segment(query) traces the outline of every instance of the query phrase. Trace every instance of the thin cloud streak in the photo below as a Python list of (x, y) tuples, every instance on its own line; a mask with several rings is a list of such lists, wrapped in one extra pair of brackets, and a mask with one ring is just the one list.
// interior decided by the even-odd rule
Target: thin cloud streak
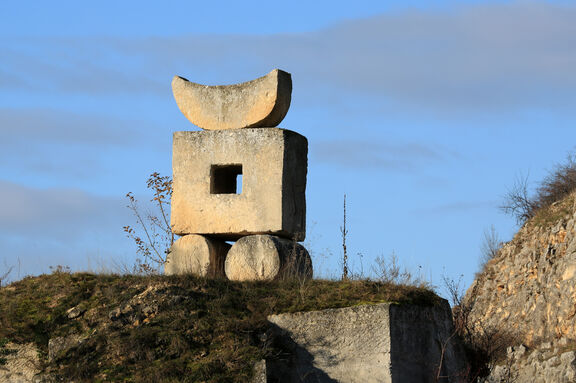
[(22, 238), (31, 237), (37, 239), (42, 238), (64, 242), (73, 242), (81, 237), (98, 231), (105, 232), (109, 231), (110, 227), (116, 225), (121, 232), (121, 222), (131, 222), (130, 214), (125, 207), (126, 203), (122, 199), (97, 196), (77, 189), (67, 188), (55, 188), (41, 189), (28, 187), (0, 179), (0, 201), (4, 201), (0, 204), (0, 229), (3, 235), (11, 235)]
[[(454, 114), (463, 109), (475, 111), (487, 109), (505, 110), (516, 107), (576, 107), (576, 22), (576, 7), (542, 2), (519, 2), (460, 6), (452, 10), (423, 12), (407, 11), (343, 23), (312, 33), (259, 36), (194, 36), (117, 39), (103, 38), (81, 39), (26, 39), (28, 45), (48, 44), (53, 50), (31, 59), (29, 53), (18, 52), (4, 64), (16, 78), (34, 70), (49, 79), (53, 86), (63, 92), (152, 92), (164, 92), (166, 88), (149, 79), (168, 78), (175, 74), (203, 73), (201, 79), (190, 76), (193, 81), (211, 83), (213, 73), (224, 73), (233, 82), (248, 69), (258, 76), (276, 66), (297, 74), (298, 85), (321, 100), (321, 95), (335, 90), (360, 93), (408, 106), (425, 107)], [(66, 65), (58, 64), (63, 53), (71, 49), (76, 50), (75, 58), (67, 58)], [(46, 90), (47, 83), (29, 84)], [(218, 82), (228, 82), (228, 78), (220, 78)]]
[(137, 130), (132, 126), (142, 126), (144, 123), (114, 118), (82, 114), (65, 111), (49, 109), (31, 108), (20, 109), (0, 108), (0, 147), (7, 149), (15, 143), (24, 141), (28, 142), (33, 141), (83, 144), (97, 146), (109, 145), (117, 146), (135, 145), (140, 139)]
[(382, 170), (412, 170), (428, 162), (442, 160), (448, 156), (454, 156), (454, 153), (437, 150), (431, 147), (416, 143), (398, 144), (392, 144), (366, 140), (348, 140), (346, 141), (334, 140), (332, 141), (321, 141), (315, 144), (311, 148), (311, 154), (316, 161), (327, 163), (341, 167), (359, 169), (365, 168), (373, 170), (375, 168)]
[(416, 214), (437, 215), (441, 215), (463, 213), (468, 212), (472, 210), (487, 209), (493, 210), (498, 204), (494, 201), (461, 201), (442, 205), (412, 210), (411, 213)]

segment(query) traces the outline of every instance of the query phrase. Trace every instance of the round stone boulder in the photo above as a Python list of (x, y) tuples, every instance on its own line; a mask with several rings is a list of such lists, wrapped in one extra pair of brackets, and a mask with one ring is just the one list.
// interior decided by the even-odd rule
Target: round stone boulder
[(226, 257), (225, 266), (225, 273), (229, 280), (240, 281), (271, 280), (283, 278), (312, 278), (312, 263), (308, 251), (300, 244), (291, 240), (269, 235), (252, 235), (240, 238), (231, 248)]
[(190, 234), (182, 237), (175, 241), (168, 254), (164, 269), (166, 275), (185, 274), (192, 274), (204, 277), (224, 277), (224, 262), (230, 245), (223, 241), (217, 240), (200, 235)]

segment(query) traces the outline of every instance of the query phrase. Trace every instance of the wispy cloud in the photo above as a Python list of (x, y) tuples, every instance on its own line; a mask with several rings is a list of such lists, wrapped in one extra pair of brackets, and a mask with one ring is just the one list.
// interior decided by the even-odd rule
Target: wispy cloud
[[(33, 188), (0, 179), (0, 262), (17, 267), (21, 264), (24, 273), (47, 272), (49, 265), (69, 265), (74, 268), (84, 267), (89, 255), (95, 259), (106, 256), (111, 260), (127, 255), (125, 250), (132, 250), (122, 230), (122, 226), (133, 222), (133, 218), (126, 207), (126, 201), (121, 198), (106, 197), (71, 188)], [(14, 278), (21, 276), (13, 274)]]
[(5, 81), (0, 82), (0, 89), (12, 89), (19, 88), (25, 90), (79, 94), (132, 94), (136, 93), (161, 94), (169, 91), (169, 82), (167, 86), (153, 73), (146, 73), (141, 70), (139, 63), (134, 62), (135, 57), (128, 57), (115, 47), (108, 38), (83, 39), (42, 37), (44, 38), (0, 39), (0, 47), (4, 52), (2, 65), (4, 76), (13, 79), (9, 82)]
[(459, 201), (457, 202), (440, 205), (417, 209), (413, 210), (411, 213), (417, 214), (436, 215), (442, 215), (468, 212), (473, 210), (486, 209), (494, 209), (499, 204), (495, 201)]
[(456, 153), (447, 151), (416, 143), (385, 143), (380, 140), (357, 139), (355, 140), (347, 140), (319, 141), (312, 146), (310, 151), (313, 158), (318, 161), (324, 162), (343, 167), (359, 169), (364, 168), (372, 170), (375, 168), (382, 170), (412, 170), (418, 166), (431, 161), (436, 161), (451, 157), (457, 156)]
[[(109, 225), (118, 225), (123, 222), (129, 222), (131, 218), (122, 199), (97, 196), (77, 189), (67, 188), (52, 188), (42, 189), (28, 187), (11, 182), (0, 180), (0, 224), (0, 230), (5, 234), (11, 234), (24, 237), (31, 236), (38, 238), (57, 238), (64, 241), (71, 241), (76, 237), (101, 229), (108, 229)], [(118, 230), (122, 231), (119, 225)]]
[(5, 172), (9, 169), (13, 171), (53, 174), (61, 176), (85, 177), (102, 169), (102, 165), (111, 153), (129, 153), (130, 151), (155, 152), (154, 141), (149, 139), (158, 130), (152, 122), (76, 113), (63, 110), (31, 108), (14, 109), (10, 108), (0, 108), (0, 170)]
[[(215, 72), (231, 78), (218, 78), (220, 82), (237, 82), (239, 73), (252, 72), (256, 76), (276, 66), (294, 72), (296, 84), (304, 92), (319, 96), (334, 91), (367, 93), (390, 102), (456, 112), (461, 108), (475, 110), (532, 106), (575, 107), (576, 101), (576, 7), (539, 1), (518, 2), (477, 5), (462, 5), (454, 9), (422, 12), (415, 10), (386, 14), (367, 19), (354, 20), (312, 33), (265, 36), (193, 36), (117, 39), (103, 38), (81, 39), (28, 39), (25, 46), (47, 45), (36, 55), (29, 53), (29, 49), (13, 47), (17, 43), (1, 42), (13, 52), (3, 61), (3, 72), (23, 81), (26, 74), (33, 74), (29, 86), (46, 87), (50, 85), (64, 92), (165, 92), (165, 86), (158, 85), (175, 74), (202, 73), (197, 78), (190, 76), (192, 80), (210, 82)], [(3, 81), (4, 87), (18, 87), (17, 82)], [(50, 78), (42, 81), (37, 76)]]
[(141, 126), (147, 124), (133, 121), (87, 114), (74, 113), (69, 111), (48, 109), (28, 108), (18, 109), (0, 108), (0, 147), (6, 149), (16, 142), (23, 141), (39, 140), (44, 142), (75, 143), (98, 146), (106, 145), (117, 146), (124, 146), (137, 143), (141, 138), (134, 126)]

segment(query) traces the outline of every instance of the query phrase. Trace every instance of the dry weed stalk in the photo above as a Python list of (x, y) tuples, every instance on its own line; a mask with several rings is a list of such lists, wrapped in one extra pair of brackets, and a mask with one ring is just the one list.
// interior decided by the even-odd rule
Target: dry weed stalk
[[(467, 382), (483, 382), (488, 375), (495, 369), (496, 363), (505, 359), (508, 347), (521, 343), (521, 337), (513, 331), (512, 327), (503, 324), (499, 327), (489, 326), (471, 319), (471, 313), (475, 303), (476, 295), (475, 291), (470, 292), (469, 296), (465, 298), (464, 290), (461, 286), (462, 276), (456, 281), (443, 276), (443, 281), (453, 308), (453, 319), (456, 334), (460, 337), (464, 344), (471, 369), (466, 379)], [(504, 383), (510, 383), (514, 381), (511, 375)]]
[(143, 236), (138, 235), (135, 229), (128, 225), (123, 227), (124, 231), (128, 237), (134, 241), (137, 247), (137, 253), (142, 257), (137, 260), (134, 271), (139, 273), (152, 274), (166, 263), (166, 256), (170, 248), (174, 242), (174, 235), (170, 227), (169, 209), (172, 192), (172, 179), (168, 176), (162, 176), (156, 172), (151, 174), (147, 181), (147, 188), (153, 192), (153, 197), (151, 200), (159, 210), (159, 214), (154, 214), (148, 211), (143, 215), (138, 206), (138, 202), (131, 192), (127, 193), (127, 197), (129, 202), (127, 206), (133, 213), (136, 218), (137, 224), (143, 231)]
[(348, 259), (346, 241), (348, 231), (346, 227), (346, 194), (344, 194), (343, 211), (343, 226), (340, 227), (342, 238), (343, 255), (342, 262), (342, 269), (343, 267), (342, 276), (342, 280), (345, 281), (349, 279), (348, 272)]
[(6, 266), (7, 269), (1, 274), (0, 275), (0, 287), (2, 287), (2, 286), (8, 278), (14, 268), (14, 266), (9, 266), (11, 267)]

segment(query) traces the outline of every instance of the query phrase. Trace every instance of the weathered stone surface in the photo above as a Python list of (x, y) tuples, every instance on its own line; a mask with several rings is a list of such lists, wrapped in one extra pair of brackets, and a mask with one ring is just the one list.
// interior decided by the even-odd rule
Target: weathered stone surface
[(540, 212), (523, 226), (511, 241), (503, 245), (497, 256), (486, 264), (485, 268), (478, 276), (466, 294), (466, 303), (472, 306), (470, 321), (484, 328), (495, 328), (518, 337), (519, 341), (529, 346), (536, 345), (541, 342), (564, 338), (576, 340), (576, 274), (574, 270), (576, 263), (576, 197), (573, 193), (567, 198)]
[[(197, 234), (217, 236), (227, 240), (235, 240), (245, 235), (260, 234), (270, 234), (300, 240), (305, 238), (305, 196), (307, 165), (307, 139), (294, 132), (276, 128), (264, 129), (246, 129), (174, 133), (173, 148), (173, 191), (171, 207), (171, 223), (173, 231), (178, 235)], [(241, 173), (242, 190), (238, 195), (236, 187)]]
[(312, 265), (310, 257), (306, 249), (300, 244), (290, 240), (268, 235), (254, 235), (241, 238), (234, 244), (228, 253), (225, 263), (225, 274), (231, 280), (239, 281), (256, 280), (271, 280), (282, 277), (312, 278)]
[(73, 334), (65, 337), (57, 337), (49, 339), (48, 346), (48, 361), (52, 362), (59, 358), (63, 357), (66, 353), (72, 349), (77, 347), (85, 341), (88, 337), (76, 334)]
[(69, 319), (75, 319), (83, 315), (86, 310), (84, 307), (76, 306), (67, 310), (66, 312)]
[(268, 383), (267, 374), (266, 362), (265, 360), (261, 360), (255, 364), (254, 369), (254, 375), (252, 380), (251, 383)]
[(553, 346), (549, 343), (545, 343), (537, 348), (529, 350), (523, 345), (512, 347), (508, 349), (507, 359), (503, 361), (492, 369), (491, 374), (485, 379), (486, 383), (506, 383), (510, 382), (521, 383), (572, 383), (576, 381), (576, 351), (564, 351), (564, 347), (560, 345)]
[(42, 379), (39, 375), (42, 369), (42, 364), (39, 357), (39, 351), (34, 343), (20, 344), (9, 343), (6, 345), (7, 349), (13, 350), (16, 352), (5, 356), (6, 360), (6, 364), (0, 367), (0, 382), (23, 383), (28, 383), (42, 381)]
[(259, 127), (276, 127), (286, 115), (290, 106), (292, 86), (291, 75), (281, 70), (275, 69), (265, 76), (245, 83), (226, 86), (209, 86), (193, 83), (183, 78), (175, 76), (172, 82), (172, 86), (174, 97), (182, 113), (194, 124), (203, 129), (212, 130)]
[(165, 275), (186, 274), (192, 274), (200, 276), (207, 276), (211, 277), (224, 276), (224, 261), (230, 245), (223, 241), (193, 234), (184, 236), (175, 241), (169, 252), (165, 266)]
[(292, 314), (273, 315), (268, 318), (279, 340), (291, 352), (292, 358), (288, 360), (267, 360), (269, 375), (273, 373), (272, 381), (293, 382), (360, 382), (364, 383), (389, 382), (415, 383), (436, 382), (459, 382), (466, 369), (460, 344), (456, 343), (449, 304), (445, 303), (432, 307), (392, 304), (388, 303)]

